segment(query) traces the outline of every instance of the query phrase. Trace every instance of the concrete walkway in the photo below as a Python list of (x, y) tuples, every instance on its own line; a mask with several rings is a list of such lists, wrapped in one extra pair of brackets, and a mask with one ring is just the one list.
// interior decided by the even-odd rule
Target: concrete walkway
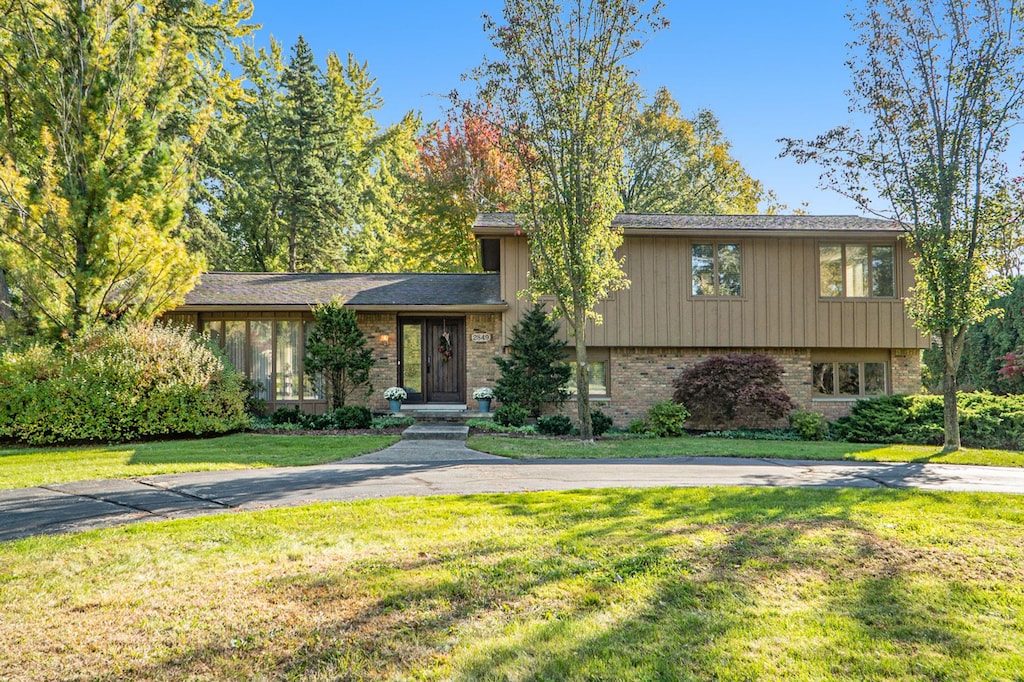
[(0, 542), (33, 535), (78, 531), (144, 520), (169, 519), (239, 510), (253, 510), (318, 502), (391, 497), (628, 487), (760, 486), (890, 488), (917, 488), (927, 490), (997, 492), (1024, 494), (1024, 469), (953, 465), (822, 462), (718, 458), (673, 458), (626, 460), (511, 460), (467, 449), (461, 440), (405, 440), (383, 451), (332, 464), (303, 467), (206, 472), (157, 476), (136, 479), (89, 481), (0, 491)]

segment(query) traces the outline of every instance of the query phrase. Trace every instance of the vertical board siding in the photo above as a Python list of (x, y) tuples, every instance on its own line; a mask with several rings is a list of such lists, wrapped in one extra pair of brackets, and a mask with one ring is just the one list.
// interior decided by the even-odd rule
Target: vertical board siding
[[(927, 345), (907, 317), (903, 300), (897, 299), (825, 299), (818, 296), (818, 240), (810, 238), (742, 238), (742, 296), (735, 299), (691, 296), (689, 236), (627, 236), (619, 253), (624, 259), (631, 288), (616, 292), (598, 308), (603, 317), (603, 325), (587, 324), (588, 345), (605, 347), (858, 348), (921, 348)], [(531, 304), (516, 295), (527, 288), (529, 267), (528, 248), (526, 237), (502, 237), (502, 296), (510, 307), (503, 319), (503, 332), (506, 344), (513, 326)], [(904, 243), (900, 242), (895, 252), (902, 264), (897, 269), (897, 287), (905, 293), (914, 279)], [(567, 338), (566, 324), (562, 323), (561, 338)]]

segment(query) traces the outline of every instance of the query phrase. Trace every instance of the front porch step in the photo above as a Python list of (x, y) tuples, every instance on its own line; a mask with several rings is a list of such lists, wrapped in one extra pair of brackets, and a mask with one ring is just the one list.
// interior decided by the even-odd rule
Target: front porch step
[(405, 429), (401, 437), (406, 440), (465, 440), (468, 435), (468, 427), (464, 425), (459, 425), (443, 423), (421, 423), (419, 422)]
[(399, 415), (414, 418), (418, 424), (444, 423), (457, 424), (463, 424), (471, 419), (493, 419), (493, 413), (482, 413), (475, 409), (468, 409), (466, 405), (404, 405)]

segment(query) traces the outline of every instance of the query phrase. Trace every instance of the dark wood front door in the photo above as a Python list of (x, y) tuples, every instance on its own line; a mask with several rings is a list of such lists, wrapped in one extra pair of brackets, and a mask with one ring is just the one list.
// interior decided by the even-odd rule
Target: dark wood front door
[(403, 318), (400, 323), (402, 335), (402, 383), (409, 394), (408, 402), (437, 403), (465, 403), (465, 320), (460, 318)]

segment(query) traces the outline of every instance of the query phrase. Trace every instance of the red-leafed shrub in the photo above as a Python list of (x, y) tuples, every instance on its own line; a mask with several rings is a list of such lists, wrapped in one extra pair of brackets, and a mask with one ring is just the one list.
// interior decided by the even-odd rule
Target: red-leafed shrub
[(674, 382), (674, 400), (686, 406), (696, 427), (706, 429), (767, 426), (787, 415), (795, 406), (783, 387), (781, 378), (784, 371), (773, 357), (762, 354), (729, 354), (713, 356), (685, 370)]

